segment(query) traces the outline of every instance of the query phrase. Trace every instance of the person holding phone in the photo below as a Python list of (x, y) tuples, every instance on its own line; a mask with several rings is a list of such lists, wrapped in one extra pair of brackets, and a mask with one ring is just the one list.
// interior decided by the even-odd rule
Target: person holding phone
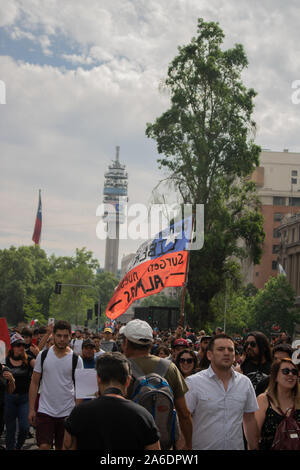
[(25, 343), (24, 348), (27, 355), (33, 359), (35, 359), (39, 352), (40, 351), (36, 344), (32, 343), (33, 334), (32, 330), (30, 328), (24, 327), (21, 332), (21, 336), (23, 337)]
[(4, 365), (0, 363), (0, 437), (1, 437), (4, 427), (4, 415), (5, 397), (5, 393), (10, 394), (14, 392), (15, 388), (15, 381), (13, 376), (9, 369)]

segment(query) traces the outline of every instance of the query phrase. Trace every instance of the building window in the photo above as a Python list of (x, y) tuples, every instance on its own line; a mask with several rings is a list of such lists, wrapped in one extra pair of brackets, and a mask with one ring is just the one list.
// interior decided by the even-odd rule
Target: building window
[(296, 186), (297, 182), (297, 178), (291, 178), (291, 184), (295, 184)]
[(275, 254), (277, 254), (279, 251), (279, 245), (277, 244), (278, 245), (273, 245), (272, 249), (272, 253)]
[(286, 198), (284, 197), (273, 197), (273, 205), (278, 206), (285, 206), (286, 204)]
[(281, 221), (284, 215), (284, 213), (280, 213), (276, 212), (278, 213), (274, 213), (274, 221)]
[(273, 238), (280, 238), (280, 234), (275, 228), (273, 231)]
[(259, 276), (259, 272), (258, 272), (255, 273), (257, 278)]
[(291, 176), (298, 176), (298, 174), (297, 170), (292, 170), (291, 172)]
[(277, 270), (277, 261), (272, 261), (272, 270)]
[(289, 206), (295, 206), (299, 207), (300, 205), (300, 197), (295, 197), (291, 198), (290, 196), (289, 201)]

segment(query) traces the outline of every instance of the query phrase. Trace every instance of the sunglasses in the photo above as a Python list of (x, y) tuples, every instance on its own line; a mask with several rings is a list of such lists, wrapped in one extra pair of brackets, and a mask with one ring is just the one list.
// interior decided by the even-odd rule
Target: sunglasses
[(246, 349), (249, 345), (253, 348), (254, 348), (258, 345), (257, 344), (255, 341), (251, 341), (249, 342), (245, 342), (245, 347)]
[(295, 368), (291, 369), (287, 368), (283, 368), (282, 370), (281, 368), (281, 372), (285, 375), (289, 375), (290, 373), (295, 376), (299, 375), (298, 374), (298, 370)]
[(191, 358), (181, 358), (180, 361), (180, 363), (185, 363), (185, 362), (189, 364), (193, 363), (193, 359)]

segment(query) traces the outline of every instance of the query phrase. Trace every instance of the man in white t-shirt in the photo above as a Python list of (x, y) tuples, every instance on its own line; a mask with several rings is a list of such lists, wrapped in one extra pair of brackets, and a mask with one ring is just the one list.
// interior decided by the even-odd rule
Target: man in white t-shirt
[[(54, 345), (49, 348), (47, 355), (42, 366), (41, 362), (42, 354), (41, 351), (37, 357), (32, 377), (29, 393), (29, 423), (36, 426), (36, 432), (37, 444), (40, 450), (50, 450), (55, 439), (55, 450), (61, 450), (63, 444), (64, 428), (64, 420), (71, 412), (75, 405), (75, 393), (73, 379), (73, 351), (69, 346), (71, 335), (71, 325), (65, 321), (58, 321), (54, 326), (53, 331)], [(41, 377), (42, 376), (39, 402), (37, 412), (35, 409), (35, 404)], [(77, 357), (77, 361), (76, 368), (83, 368), (83, 363), (81, 357)]]
[(75, 338), (71, 340), (70, 346), (73, 350), (75, 354), (80, 355), (82, 351), (82, 345), (83, 341), (82, 334), (80, 329), (77, 329), (75, 332)]

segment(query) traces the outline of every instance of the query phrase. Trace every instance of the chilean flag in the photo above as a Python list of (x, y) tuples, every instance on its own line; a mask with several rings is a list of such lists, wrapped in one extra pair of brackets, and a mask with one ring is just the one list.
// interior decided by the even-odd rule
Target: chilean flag
[(117, 287), (113, 296), (107, 306), (105, 314), (109, 318), (113, 320), (123, 314), (135, 300), (155, 294), (167, 287), (184, 286), (186, 279), (186, 274), (188, 263), (188, 246), (191, 240), (192, 228), (192, 216), (176, 223), (159, 233), (152, 239), (142, 244), (139, 248), (134, 258), (130, 264), (128, 271)]
[(33, 234), (32, 239), (36, 245), (39, 245), (40, 241), (42, 225), (42, 213), (41, 194), (41, 190), (39, 190), (39, 202), (38, 207), (35, 224), (34, 230)]

